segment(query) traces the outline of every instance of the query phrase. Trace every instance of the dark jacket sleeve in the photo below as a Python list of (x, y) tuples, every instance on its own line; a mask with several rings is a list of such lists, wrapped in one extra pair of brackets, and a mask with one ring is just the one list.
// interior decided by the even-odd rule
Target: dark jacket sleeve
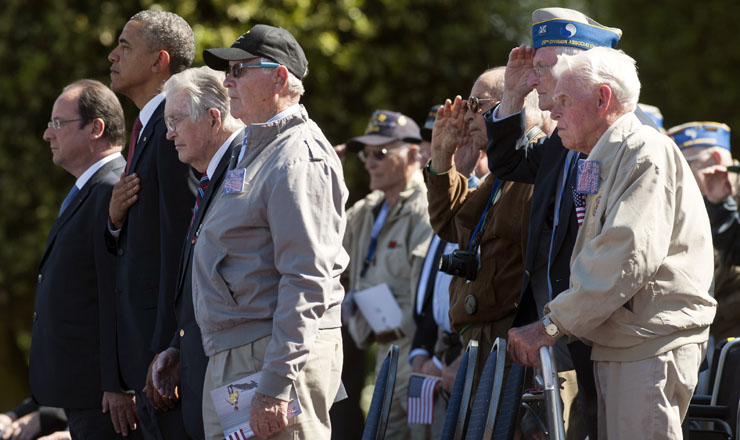
[(434, 348), (436, 343), (438, 331), (438, 327), (435, 321), (433, 313), (433, 301), (426, 301), (423, 309), (420, 315), (415, 314), (416, 330), (413, 338), (411, 350), (418, 349), (424, 349), (429, 353), (430, 357), (434, 352)]
[(493, 122), (492, 115), (497, 106), (484, 114), (484, 118), (488, 137), (488, 145), (487, 149), (488, 165), (491, 172), (500, 179), (522, 183), (534, 183), (541, 160), (543, 143), (547, 138), (543, 136), (535, 142), (530, 142), (526, 134), (524, 112), (519, 113), (498, 121)]
[(729, 265), (740, 265), (740, 217), (736, 200), (732, 197), (728, 197), (723, 203), (715, 204), (709, 201), (705, 197), (705, 203), (710, 221), (714, 246), (720, 253), (721, 258), (723, 262)]
[(39, 411), (41, 431), (41, 434), (48, 435), (58, 431), (65, 430), (67, 427), (67, 418), (63, 409), (43, 406), (41, 406), (38, 411)]

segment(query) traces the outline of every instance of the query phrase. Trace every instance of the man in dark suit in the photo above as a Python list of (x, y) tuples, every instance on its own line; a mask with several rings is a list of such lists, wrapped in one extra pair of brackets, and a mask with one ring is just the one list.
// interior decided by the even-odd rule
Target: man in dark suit
[[(50, 232), (40, 265), (36, 293), (30, 364), (30, 382), (34, 399), (44, 405), (64, 408), (73, 438), (87, 439), (114, 438), (119, 431), (125, 435), (135, 428), (135, 409), (129, 397), (123, 393), (119, 383), (117, 366), (109, 361), (115, 346), (103, 345), (100, 336), (105, 327), (115, 324), (100, 317), (100, 312), (112, 298), (115, 259), (106, 250), (104, 239), (105, 222), (112, 188), (126, 164), (120, 153), (125, 138), (125, 125), (122, 107), (114, 93), (103, 84), (93, 80), (82, 80), (68, 85), (54, 103), (51, 120), (43, 136), (50, 144), (54, 164), (63, 168), (77, 179), (65, 200)], [(103, 391), (130, 403), (121, 406), (114, 420), (102, 413)]]
[(117, 360), (124, 386), (135, 391), (137, 410), (142, 430), (146, 438), (185, 438), (179, 405), (152, 392), (152, 401), (143, 390), (153, 385), (146, 382), (147, 372), (155, 355), (168, 347), (176, 326), (174, 304), (177, 269), (182, 243), (190, 221), (197, 181), (189, 165), (179, 162), (173, 142), (167, 140), (164, 118), (164, 96), (160, 92), (162, 85), (170, 76), (187, 68), (193, 60), (195, 43), (191, 27), (180, 17), (169, 12), (142, 11), (132, 17), (121, 32), (117, 47), (109, 54), (111, 85), (113, 90), (130, 98), (140, 110), (132, 131), (126, 171), (112, 192), (106, 238), (109, 250), (117, 255), (115, 286), (115, 307), (108, 312), (116, 318), (115, 332), (110, 335), (110, 343), (118, 347)]
[(203, 350), (200, 330), (195, 320), (192, 296), (191, 269), (192, 250), (197, 240), (201, 222), (209, 206), (212, 196), (220, 187), (233, 153), (237, 154), (243, 140), (242, 123), (231, 116), (227, 90), (222, 84), (225, 74), (205, 67), (187, 69), (173, 76), (165, 83), (164, 90), (166, 101), (164, 116), (168, 130), (167, 137), (174, 142), (180, 160), (190, 165), (202, 175), (190, 225), (183, 247), (178, 273), (175, 306), (178, 329), (173, 333), (169, 348), (159, 354), (151, 370), (154, 387), (148, 389), (149, 394), (158, 393), (171, 399), (176, 399), (175, 387), (179, 387), (184, 425), (189, 436), (194, 439), (204, 439), (202, 411), (203, 383), (208, 360)]

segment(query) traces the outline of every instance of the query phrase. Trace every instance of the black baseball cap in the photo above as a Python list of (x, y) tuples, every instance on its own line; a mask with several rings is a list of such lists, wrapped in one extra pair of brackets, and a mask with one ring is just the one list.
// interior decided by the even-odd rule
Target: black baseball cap
[(345, 143), (349, 151), (359, 151), (366, 145), (376, 146), (386, 144), (398, 140), (405, 142), (417, 144), (422, 141), (418, 125), (410, 118), (400, 113), (386, 110), (376, 110), (372, 115), (370, 120), (366, 128), (364, 135), (352, 138)]
[(292, 34), (285, 29), (262, 24), (254, 25), (228, 48), (207, 49), (203, 51), (203, 58), (207, 66), (215, 70), (226, 71), (229, 66), (229, 61), (238, 61), (258, 57), (262, 57), (283, 65), (294, 75), (299, 79), (303, 79), (307, 73), (308, 62), (304, 52)]

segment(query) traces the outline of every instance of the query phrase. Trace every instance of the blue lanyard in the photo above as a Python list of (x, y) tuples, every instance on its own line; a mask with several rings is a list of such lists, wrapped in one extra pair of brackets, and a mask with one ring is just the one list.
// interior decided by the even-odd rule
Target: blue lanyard
[(386, 220), (389, 210), (389, 206), (386, 200), (384, 202), (374, 224), (371, 235), (371, 243), (361, 271), (360, 276), (364, 277), (365, 273), (371, 262), (377, 246), (377, 240), (380, 232)]
[(479, 245), (477, 236), (485, 223), (485, 219), (488, 211), (491, 206), (492, 206), (494, 198), (499, 189), (500, 181), (496, 178), (494, 182), (490, 196), (484, 211), (470, 239), (469, 243), (468, 250), (472, 252), (476, 251)]
[(563, 178), (559, 195), (555, 205), (554, 218), (548, 255), (547, 278), (549, 300), (553, 300), (553, 292), (550, 274), (552, 261), (552, 253), (556, 230), (559, 225), (559, 220), (560, 210), (569, 178), (570, 171), (572, 170), (575, 162), (579, 156), (579, 153), (573, 150), (570, 150), (566, 158), (562, 174)]

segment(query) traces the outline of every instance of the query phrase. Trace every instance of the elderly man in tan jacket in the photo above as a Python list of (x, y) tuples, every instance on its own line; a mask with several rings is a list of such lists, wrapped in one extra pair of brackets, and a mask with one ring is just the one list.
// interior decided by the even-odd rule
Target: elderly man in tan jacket
[(558, 80), (554, 95), (556, 102), (552, 114), (565, 147), (588, 155), (588, 159), (579, 163), (577, 191), (585, 197), (585, 217), (573, 251), (570, 288), (548, 303), (543, 321), (509, 331), (509, 352), (515, 361), (528, 365), (538, 365), (538, 347), (553, 345), (559, 337), (578, 338), (593, 344), (592, 356), (598, 395), (600, 439), (681, 439), (681, 425), (695, 385), (717, 303), (709, 295), (713, 262), (710, 226), (701, 196), (690, 169), (672, 140), (643, 124), (632, 113), (638, 99), (640, 86), (634, 60), (619, 50), (596, 48), (571, 57), (560, 57), (553, 71)]

